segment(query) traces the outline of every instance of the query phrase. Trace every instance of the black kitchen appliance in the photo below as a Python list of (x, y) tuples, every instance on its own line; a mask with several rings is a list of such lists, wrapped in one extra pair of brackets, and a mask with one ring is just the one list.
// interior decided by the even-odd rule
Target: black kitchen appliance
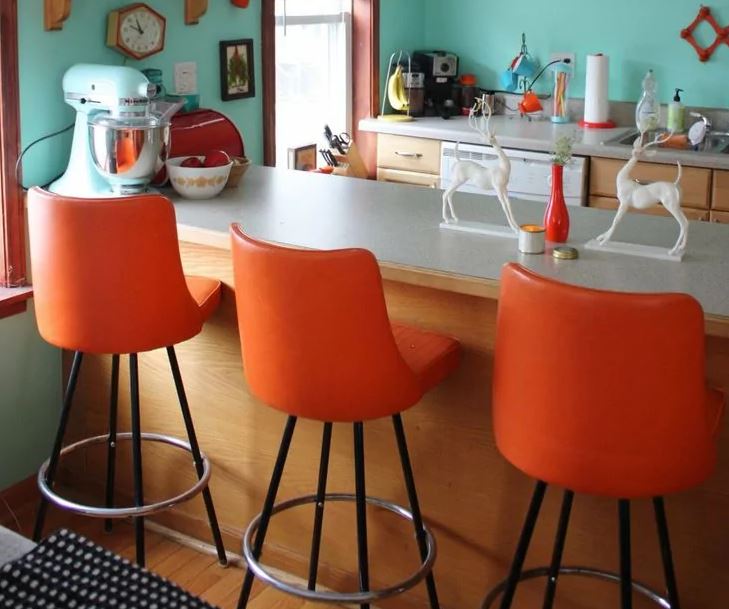
[(442, 50), (425, 50), (413, 52), (413, 71), (424, 72), (424, 115), (439, 115), (447, 118), (460, 112), (460, 102), (458, 98), (459, 88), (454, 87), (458, 77), (458, 55)]

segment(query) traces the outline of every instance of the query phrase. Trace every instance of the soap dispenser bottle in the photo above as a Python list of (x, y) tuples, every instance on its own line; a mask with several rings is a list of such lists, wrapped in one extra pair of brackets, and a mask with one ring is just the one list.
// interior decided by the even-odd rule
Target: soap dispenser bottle
[(648, 70), (642, 82), (643, 92), (640, 100), (636, 108), (636, 126), (640, 132), (644, 132), (657, 129), (659, 124), (659, 108), (656, 96), (656, 92), (657, 84), (652, 70)]
[(676, 88), (673, 100), (668, 106), (667, 121), (667, 126), (668, 130), (675, 133), (679, 133), (684, 130), (685, 122), (685, 108), (680, 99), (680, 92), (684, 92), (680, 88)]

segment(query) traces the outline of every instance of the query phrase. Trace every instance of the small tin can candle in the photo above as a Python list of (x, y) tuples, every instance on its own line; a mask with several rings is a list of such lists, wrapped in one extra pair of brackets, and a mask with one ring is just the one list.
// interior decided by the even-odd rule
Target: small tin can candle
[(539, 254), (545, 252), (545, 227), (533, 224), (525, 224), (520, 226), (518, 241), (518, 250), (523, 253), (530, 254)]

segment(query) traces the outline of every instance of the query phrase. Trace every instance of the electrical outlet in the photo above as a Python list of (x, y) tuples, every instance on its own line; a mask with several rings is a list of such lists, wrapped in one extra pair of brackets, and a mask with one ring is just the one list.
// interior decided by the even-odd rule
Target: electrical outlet
[(175, 92), (178, 94), (192, 94), (197, 93), (197, 66), (196, 62), (183, 62), (174, 64), (174, 76)]
[(572, 52), (573, 53), (567, 52), (553, 52), (550, 56), (550, 61), (562, 60), (566, 58), (570, 59), (570, 65), (573, 73), (575, 72), (576, 68), (575, 69), (576, 63), (576, 54)]

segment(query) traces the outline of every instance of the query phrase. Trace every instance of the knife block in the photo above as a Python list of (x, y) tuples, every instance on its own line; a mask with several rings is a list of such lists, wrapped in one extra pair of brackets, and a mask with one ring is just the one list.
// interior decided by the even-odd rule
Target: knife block
[(352, 140), (346, 154), (341, 154), (335, 149), (330, 149), (330, 151), (339, 164), (333, 169), (333, 173), (337, 175), (341, 175), (366, 179), (368, 177), (367, 170), (355, 142)]

